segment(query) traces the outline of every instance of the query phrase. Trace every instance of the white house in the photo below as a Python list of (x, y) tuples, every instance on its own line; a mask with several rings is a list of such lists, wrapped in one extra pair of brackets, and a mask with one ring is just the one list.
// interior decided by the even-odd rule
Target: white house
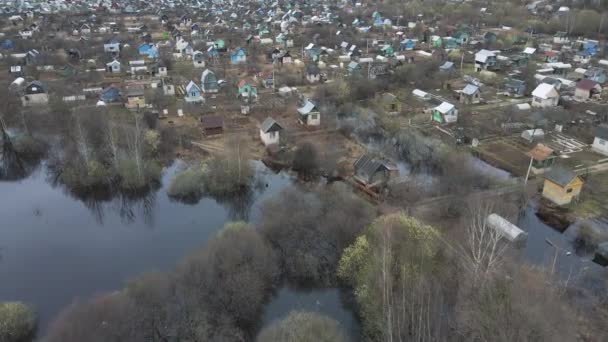
[(192, 81), (190, 81), (187, 85), (185, 89), (185, 101), (189, 103), (200, 103), (204, 101), (204, 99), (202, 96), (201, 90), (199, 86)]
[(559, 101), (559, 94), (553, 85), (545, 83), (540, 83), (537, 87), (532, 93), (533, 99), (531, 105), (535, 107), (545, 108), (557, 106)]
[(604, 124), (597, 127), (594, 134), (595, 135), (594, 140), (592, 145), (592, 149), (597, 152), (608, 156), (608, 125)]
[(320, 113), (314, 104), (309, 100), (305, 99), (302, 106), (297, 109), (299, 116), (299, 121), (303, 124), (309, 126), (320, 126)]
[(194, 67), (198, 68), (202, 68), (205, 67), (206, 63), (205, 62), (205, 57), (203, 52), (196, 50), (198, 51), (193, 52), (192, 57)]
[(432, 115), (431, 120), (441, 123), (450, 123), (457, 122), (458, 116), (458, 110), (453, 104), (446, 102), (442, 102), (439, 106), (435, 107), (432, 111)]
[(115, 73), (120, 73), (121, 71), (121, 63), (117, 60), (113, 60), (113, 61), (106, 64), (106, 69), (108, 72)]
[(280, 143), (280, 133), (283, 129), (275, 120), (268, 116), (260, 126), (260, 137), (265, 146), (276, 144)]

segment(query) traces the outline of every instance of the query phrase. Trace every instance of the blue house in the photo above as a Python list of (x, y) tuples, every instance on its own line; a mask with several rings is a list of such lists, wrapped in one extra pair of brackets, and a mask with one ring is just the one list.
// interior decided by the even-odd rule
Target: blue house
[(416, 44), (415, 43), (412, 39), (406, 38), (400, 42), (400, 46), (401, 50), (412, 50), (414, 49)]
[(245, 63), (246, 61), (246, 53), (244, 49), (242, 48), (236, 48), (230, 56), (231, 63), (234, 64), (238, 64)]
[(140, 55), (145, 55), (150, 58), (158, 58), (159, 54), (158, 53), (158, 49), (155, 45), (151, 44), (144, 43), (139, 46), (138, 51)]
[(584, 76), (585, 78), (596, 82), (600, 84), (604, 84), (608, 80), (607, 75), (607, 73), (605, 69), (593, 67), (594, 68), (590, 68), (585, 72)]
[(101, 100), (107, 103), (114, 102), (119, 102), (120, 100), (120, 91), (117, 87), (113, 86), (109, 86), (102, 91), (100, 97)]
[(0, 47), (5, 50), (9, 50), (14, 48), (14, 42), (8, 39), (6, 40), (5, 40), (1, 43)]
[(592, 56), (596, 55), (599, 51), (599, 42), (592, 40), (585, 40), (583, 43), (583, 50), (587, 52), (590, 56)]

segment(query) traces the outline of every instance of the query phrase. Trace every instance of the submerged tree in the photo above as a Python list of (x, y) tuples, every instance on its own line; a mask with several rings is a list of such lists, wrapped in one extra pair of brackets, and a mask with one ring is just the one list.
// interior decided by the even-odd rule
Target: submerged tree
[(261, 331), (256, 340), (258, 342), (273, 342), (277, 341), (288, 342), (345, 342), (347, 339), (339, 327), (336, 321), (326, 316), (317, 313), (292, 311), (287, 317), (268, 326)]
[(341, 280), (353, 287), (363, 326), (363, 336), (365, 340), (380, 341), (396, 341), (400, 340), (419, 341), (443, 340), (447, 334), (447, 318), (443, 311), (447, 302), (445, 289), (448, 285), (441, 275), (446, 273), (442, 266), (440, 248), (436, 230), (400, 213), (379, 217), (372, 224), (369, 229), (344, 251), (340, 263), (338, 274)]

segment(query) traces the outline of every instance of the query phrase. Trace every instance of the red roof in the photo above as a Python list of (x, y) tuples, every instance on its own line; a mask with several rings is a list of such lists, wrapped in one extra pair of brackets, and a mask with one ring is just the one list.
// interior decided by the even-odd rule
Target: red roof
[(576, 87), (578, 89), (586, 90), (590, 90), (594, 88), (597, 84), (595, 81), (587, 79), (580, 80), (582, 81), (577, 82)]

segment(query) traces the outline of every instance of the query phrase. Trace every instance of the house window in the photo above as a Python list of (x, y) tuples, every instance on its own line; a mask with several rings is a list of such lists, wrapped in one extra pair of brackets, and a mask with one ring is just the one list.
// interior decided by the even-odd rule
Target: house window
[(606, 145), (606, 140), (601, 139), (597, 139), (599, 140), (599, 144), (602, 145)]
[(269, 134), (270, 138), (274, 138), (276, 137), (276, 133), (274, 130), (273, 132), (269, 132)]
[(568, 188), (566, 192), (568, 193), (572, 193), (573, 189), (572, 188)]
[(318, 118), (318, 114), (312, 114), (311, 116), (311, 120), (317, 120)]

